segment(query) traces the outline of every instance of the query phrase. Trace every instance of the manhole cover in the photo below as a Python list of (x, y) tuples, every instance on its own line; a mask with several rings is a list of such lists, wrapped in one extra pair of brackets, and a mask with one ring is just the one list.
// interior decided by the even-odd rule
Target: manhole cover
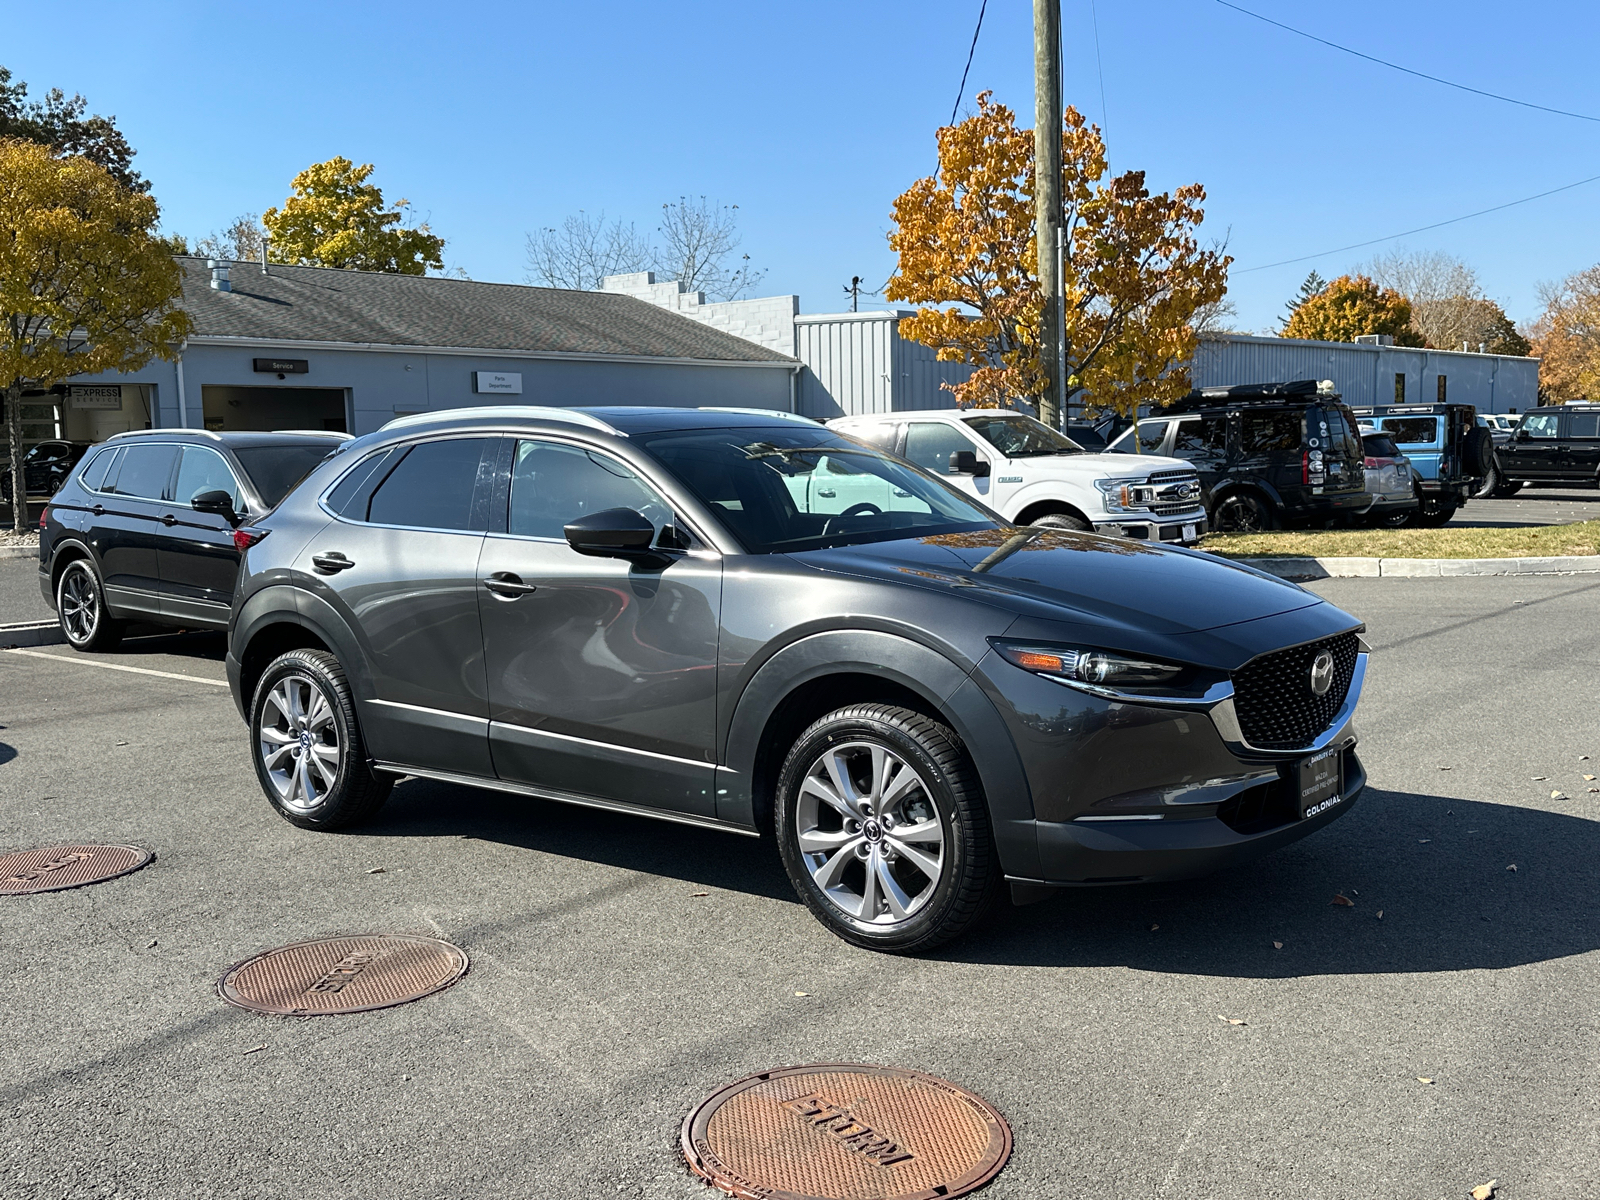
[(149, 863), (153, 857), (152, 853), (139, 847), (120, 845), (64, 845), (0, 855), (0, 895), (21, 895), (74, 888), (126, 875)]
[(714, 1093), (684, 1120), (680, 1146), (692, 1170), (725, 1192), (754, 1200), (948, 1200), (982, 1187), (1002, 1169), (1010, 1154), (1013, 1140), (1005, 1119), (980, 1097), (947, 1081), (906, 1069), (848, 1064), (821, 1064), (777, 1069), (737, 1081)]
[(345, 1014), (394, 1006), (426, 996), (451, 985), (467, 972), (469, 961), (464, 951), (446, 942), (424, 937), (370, 935), (310, 940), (273, 949), (234, 966), (218, 983), (220, 995), (233, 1004), (260, 1012), (285, 1015), (320, 1015)]

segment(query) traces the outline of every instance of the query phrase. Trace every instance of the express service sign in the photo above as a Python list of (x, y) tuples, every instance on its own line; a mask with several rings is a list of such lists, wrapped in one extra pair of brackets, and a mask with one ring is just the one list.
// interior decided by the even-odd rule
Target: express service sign
[(122, 394), (120, 385), (69, 385), (68, 398), (69, 407), (74, 410), (120, 410), (122, 406)]

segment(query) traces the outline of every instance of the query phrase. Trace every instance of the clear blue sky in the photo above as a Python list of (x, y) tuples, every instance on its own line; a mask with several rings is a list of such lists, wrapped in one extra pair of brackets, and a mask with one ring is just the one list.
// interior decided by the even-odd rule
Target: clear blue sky
[[(479, 279), (522, 281), (525, 234), (580, 208), (652, 223), (662, 201), (690, 192), (739, 204), (745, 250), (768, 272), (762, 293), (799, 292), (805, 312), (845, 308), (842, 285), (855, 273), (878, 285), (894, 265), (885, 243), (891, 199), (933, 165), (933, 129), (949, 119), (980, 0), (776, 4), (590, 1), (575, 4), (85, 3), (63, 11), (4, 0), (0, 59), (37, 94), (53, 85), (86, 94), (94, 111), (115, 114), (164, 208), (166, 228), (195, 236), (281, 201), (299, 168), (338, 154), (373, 163), (387, 195), (409, 197), (448, 243), (445, 259)], [(1099, 64), (1089, 0), (1064, 0), (1068, 101), (1105, 126), (1114, 169), (1144, 168), (1157, 189), (1200, 180), (1209, 191), (1205, 234), (1227, 238), (1237, 261), (1230, 294), (1247, 329), (1269, 326), (1311, 266), (1330, 278), (1371, 256), (1368, 248), (1265, 271), (1238, 271), (1442, 220), (1600, 173), (1600, 126), (1466, 95), (1324, 49), (1205, 0), (1098, 0)], [(1247, 7), (1382, 57), (1496, 92), (1600, 116), (1600, 74), (1592, 69), (1600, 11), (1577, 0), (1530, 0), (1513, 11), (1478, 0), (1354, 0), (1337, 6), (1246, 0)], [(1519, 320), (1537, 315), (1537, 284), (1600, 262), (1600, 182), (1404, 241), (1409, 248), (1450, 250), (1475, 265), (1488, 291)], [(987, 87), (1032, 125), (1031, 6), (1024, 0), (991, 0), (963, 101)]]

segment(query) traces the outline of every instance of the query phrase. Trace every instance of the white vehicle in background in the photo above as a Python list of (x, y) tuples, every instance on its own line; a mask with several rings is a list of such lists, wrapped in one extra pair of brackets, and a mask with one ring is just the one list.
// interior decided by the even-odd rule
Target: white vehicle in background
[[(1193, 544), (1205, 534), (1207, 517), (1201, 484), (1192, 464), (1177, 458), (1089, 451), (1026, 414), (996, 409), (956, 409), (835, 418), (828, 427), (900, 456), (971, 495), (1015, 524), (1106, 533), (1159, 542)], [(887, 485), (853, 470), (843, 455), (820, 462), (804, 481), (810, 512), (843, 511), (866, 504), (888, 512), (911, 497), (876, 493)]]

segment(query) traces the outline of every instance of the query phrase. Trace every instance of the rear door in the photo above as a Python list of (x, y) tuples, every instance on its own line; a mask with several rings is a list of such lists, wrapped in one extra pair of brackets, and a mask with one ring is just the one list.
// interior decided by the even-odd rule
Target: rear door
[(1600, 477), (1600, 411), (1571, 411), (1566, 414), (1567, 426), (1563, 440), (1565, 448), (1562, 469), (1567, 478), (1579, 481), (1594, 481)]
[(161, 519), (168, 514), (165, 499), (181, 447), (172, 443), (148, 443), (141, 441), (127, 444), (114, 467), (115, 477), (105, 479), (90, 518), (89, 531), (91, 544), (98, 552), (108, 602), (115, 607), (160, 616), (162, 592), (158, 555), (168, 527)]
[(1509, 476), (1517, 480), (1546, 480), (1559, 478), (1562, 451), (1560, 439), (1561, 414), (1555, 411), (1526, 413), (1512, 440), (1498, 452)]
[(215, 624), (226, 624), (238, 571), (239, 553), (232, 540), (233, 525), (218, 515), (196, 511), (191, 504), (195, 496), (214, 489), (229, 493), (237, 513), (245, 509), (244, 494), (228, 462), (215, 450), (205, 446), (187, 445), (182, 448), (171, 501), (164, 516), (171, 515), (172, 522), (157, 552), (164, 596), (163, 611), (175, 620), (200, 620)]
[(1391, 415), (1379, 419), (1378, 425), (1394, 441), (1422, 478), (1437, 481), (1442, 448), (1445, 416), (1424, 414), (1419, 415)]

